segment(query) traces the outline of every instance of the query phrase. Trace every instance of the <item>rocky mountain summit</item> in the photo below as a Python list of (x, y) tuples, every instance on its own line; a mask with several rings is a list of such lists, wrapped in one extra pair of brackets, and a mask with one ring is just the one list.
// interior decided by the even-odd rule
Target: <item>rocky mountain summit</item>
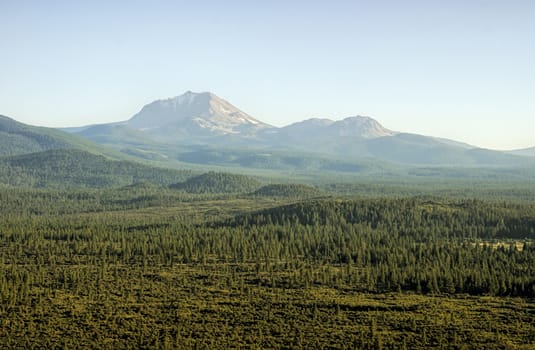
[(155, 101), (143, 107), (140, 112), (135, 115), (129, 120), (123, 123), (132, 128), (154, 134), (176, 132), (184, 133), (186, 131), (192, 134), (213, 135), (236, 134), (251, 134), (263, 129), (273, 127), (252, 117), (234, 106), (228, 102), (209, 92), (196, 93), (188, 91), (182, 95), (172, 98)]

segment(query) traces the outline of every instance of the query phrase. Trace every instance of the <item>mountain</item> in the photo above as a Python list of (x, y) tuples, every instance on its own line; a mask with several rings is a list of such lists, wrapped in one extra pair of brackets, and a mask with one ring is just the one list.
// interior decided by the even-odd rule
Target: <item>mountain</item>
[(535, 160), (526, 162), (525, 157), (503, 152), (482, 149), (452, 140), (390, 130), (371, 117), (356, 116), (337, 121), (323, 118), (314, 118), (279, 128), (260, 121), (240, 110), (228, 102), (209, 92), (197, 93), (189, 91), (184, 94), (173, 98), (155, 101), (145, 106), (130, 119), (123, 122), (67, 130), (80, 136), (115, 148), (124, 153), (138, 157), (163, 161), (254, 168), (289, 169), (320, 169), (326, 160), (338, 163), (345, 171), (362, 170), (361, 164), (371, 161), (391, 163), (406, 166), (535, 166)]
[(6, 116), (0, 115), (0, 156), (18, 155), (55, 149), (83, 149), (94, 153), (112, 155), (112, 151), (85, 139), (53, 128), (37, 127), (24, 124), (16, 121)]
[(329, 119), (324, 119), (314, 118), (292, 124), (278, 130), (278, 133), (287, 137), (300, 137), (307, 136), (310, 138), (316, 137), (327, 138), (334, 138), (339, 137), (346, 138), (369, 139), (386, 136), (391, 136), (397, 133), (385, 128), (375, 120), (369, 117), (355, 116), (338, 121), (334, 121)]
[(269, 136), (279, 148), (306, 150), (311, 150), (332, 156), (352, 159), (365, 157), (393, 163), (417, 166), (426, 166), (430, 165), (441, 166), (516, 166), (525, 165), (524, 160), (518, 157), (503, 152), (482, 149), (463, 143), (447, 139), (393, 131), (384, 127), (378, 122), (370, 117), (356, 116), (337, 121), (326, 119), (310, 119), (275, 130), (269, 130)]
[(250, 135), (262, 129), (271, 128), (271, 126), (261, 122), (245, 113), (226, 101), (209, 92), (195, 93), (189, 91), (182, 95), (168, 99), (155, 101), (143, 107), (140, 112), (124, 123), (128, 127), (155, 135), (166, 135), (172, 141), (178, 136), (214, 136), (232, 134)]
[(380, 123), (369, 117), (358, 116), (354, 117), (350, 117), (339, 121), (333, 121), (324, 131), (324, 136), (334, 138), (334, 137), (351, 138), (371, 139), (375, 138), (395, 135), (397, 133), (383, 127)]
[(385, 128), (375, 120), (368, 117), (356, 116), (337, 121), (326, 119), (314, 118), (292, 124), (288, 126), (278, 129), (269, 129), (264, 132), (264, 138), (271, 141), (271, 145), (283, 145), (287, 147), (296, 147), (303, 150), (306, 150), (321, 144), (323, 152), (336, 150), (336, 145), (344, 145), (349, 142), (355, 145), (374, 138), (395, 135), (396, 133)]

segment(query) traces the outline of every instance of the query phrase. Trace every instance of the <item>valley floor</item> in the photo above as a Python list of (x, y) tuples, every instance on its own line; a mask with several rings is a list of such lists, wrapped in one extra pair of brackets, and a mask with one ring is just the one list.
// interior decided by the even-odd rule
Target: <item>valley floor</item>
[(147, 188), (97, 192), (69, 192), (6, 190), (2, 192), (0, 231), (0, 349), (300, 349), (535, 349), (535, 205), (493, 201), (411, 198), (310, 199), (298, 200), (239, 197), (184, 197)]

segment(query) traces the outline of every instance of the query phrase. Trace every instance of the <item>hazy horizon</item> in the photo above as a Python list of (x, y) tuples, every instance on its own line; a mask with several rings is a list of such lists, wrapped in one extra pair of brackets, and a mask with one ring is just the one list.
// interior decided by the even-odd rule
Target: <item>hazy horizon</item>
[(55, 127), (77, 126), (127, 120), (151, 101), (177, 96), (188, 90), (212, 92), (259, 120), (279, 127), (313, 117), (337, 120), (356, 115), (370, 116), (390, 130), (447, 138), (486, 148), (504, 150), (533, 147), (535, 124), (535, 48), (530, 43), (535, 32), (535, 3), (524, 1), (452, 1), (445, 3), (419, 1), (395, 2), (334, 1), (329, 3), (309, 1), (254, 3), (244, 1), (208, 2), (158, 1), (150, 4), (140, 1), (75, 3), (64, 1), (0, 2), (0, 17), (6, 28), (0, 35), (0, 49), (4, 53), (0, 67), (0, 113), (28, 124)]

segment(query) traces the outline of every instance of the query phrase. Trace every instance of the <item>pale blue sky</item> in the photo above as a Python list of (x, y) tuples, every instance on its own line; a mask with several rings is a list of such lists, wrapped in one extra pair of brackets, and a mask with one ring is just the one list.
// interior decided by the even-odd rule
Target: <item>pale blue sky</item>
[(535, 146), (535, 1), (496, 0), (356, 1), (232, 1), (48, 1), (0, 0), (0, 113), (26, 123), (47, 126), (73, 126), (129, 119), (144, 105), (156, 99), (176, 96), (188, 90), (213, 92), (256, 118), (280, 127), (310, 117), (342, 118), (359, 114), (373, 117), (390, 129), (450, 138), (488, 148), (507, 149)]

